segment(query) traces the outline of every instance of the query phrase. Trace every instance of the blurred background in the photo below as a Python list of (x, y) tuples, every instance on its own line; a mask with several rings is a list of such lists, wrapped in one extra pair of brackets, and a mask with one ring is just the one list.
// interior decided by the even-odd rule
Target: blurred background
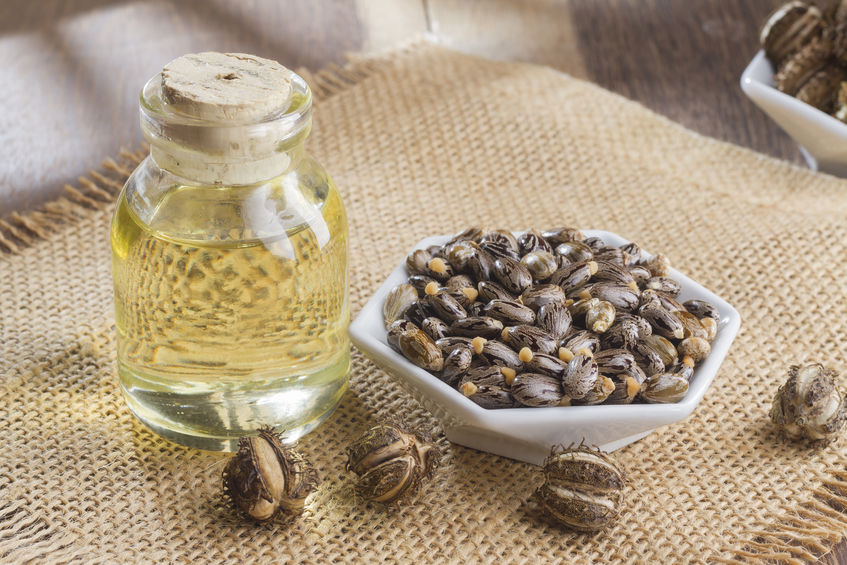
[(768, 13), (783, 2), (777, 0), (240, 0), (134, 1), (124, 0), (1, 0), (0, 5), (0, 82), (4, 89), (0, 118), (0, 216), (33, 207), (57, 196), (65, 183), (70, 184), (122, 148), (136, 148), (141, 141), (137, 113), (137, 96), (142, 84), (167, 62), (184, 53), (208, 50), (246, 52), (277, 60), (289, 67), (316, 70), (330, 63), (344, 64), (346, 52), (374, 52), (426, 35), (451, 48), (496, 59), (528, 61), (547, 65), (609, 88), (699, 132), (796, 162), (802, 162), (795, 144), (744, 97), (738, 86), (739, 76), (758, 48), (758, 31)]

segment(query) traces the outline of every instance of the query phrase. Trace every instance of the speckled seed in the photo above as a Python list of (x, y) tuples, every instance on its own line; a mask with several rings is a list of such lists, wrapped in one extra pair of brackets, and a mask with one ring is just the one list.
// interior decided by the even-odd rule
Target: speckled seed
[(407, 271), (410, 275), (426, 274), (427, 270), (427, 266), (432, 257), (428, 251), (419, 248), (408, 255), (405, 262)]
[(599, 337), (595, 334), (586, 330), (581, 330), (568, 337), (562, 344), (564, 347), (575, 353), (585, 350), (595, 353), (600, 349), (600, 342)]
[(557, 341), (561, 341), (570, 329), (572, 322), (572, 317), (568, 309), (561, 303), (549, 303), (544, 305), (538, 310), (537, 325)]
[(601, 343), (606, 348), (633, 348), (639, 337), (638, 326), (633, 320), (627, 319), (616, 319), (616, 322), (605, 332), (601, 335)]
[(619, 266), (624, 267), (629, 257), (622, 249), (614, 247), (606, 247), (598, 251), (595, 251), (594, 258), (597, 261), (602, 261), (615, 264)]
[(596, 308), (600, 301), (599, 299), (590, 297), (582, 298), (573, 303), (568, 307), (574, 319), (584, 318), (589, 309)]
[(623, 374), (629, 375), (636, 379), (639, 384), (643, 384), (646, 380), (647, 376), (641, 368), (636, 364), (629, 370), (624, 372)]
[(600, 281), (613, 283), (623, 285), (630, 285), (635, 283), (634, 277), (627, 268), (618, 265), (607, 261), (596, 260), (597, 270), (591, 280), (600, 282)]
[(458, 274), (460, 275), (455, 275), (446, 281), (445, 288), (450, 289), (457, 289), (459, 290), (468, 288), (476, 290), (476, 284), (471, 277), (465, 274)]
[(665, 365), (660, 355), (651, 349), (646, 347), (639, 347), (636, 343), (636, 350), (634, 353), (638, 366), (642, 369), (644, 373), (648, 376), (665, 371)]
[(683, 305), (686, 310), (699, 318), (704, 318), (706, 317), (714, 319), (716, 322), (720, 322), (720, 314), (716, 307), (709, 303), (703, 300), (696, 299), (684, 302)]
[(492, 281), (480, 281), (477, 285), (477, 289), (479, 293), (478, 300), (487, 303), (494, 299), (505, 300), (516, 300), (516, 296), (510, 293), (497, 283)]
[(604, 402), (606, 404), (631, 404), (640, 391), (643, 381), (640, 381), (630, 373), (621, 373), (613, 375), (609, 375), (609, 377), (615, 385), (615, 389), (610, 394)]
[(678, 347), (679, 354), (685, 357), (686, 356), (691, 357), (695, 363), (699, 362), (706, 358), (709, 354), (711, 349), (709, 342), (705, 339), (693, 336), (682, 340)]
[(592, 275), (596, 272), (597, 264), (592, 261), (584, 261), (570, 264), (559, 269), (551, 275), (550, 282), (559, 286), (567, 293), (584, 285), (589, 281)]
[(427, 317), (433, 316), (435, 314), (423, 300), (419, 300), (411, 305), (405, 314), (405, 318), (419, 327)]
[(449, 336), (438, 340), (435, 343), (442, 351), (445, 356), (450, 354), (454, 349), (461, 347), (472, 347), (472, 341), (470, 338), (454, 336)]
[(386, 329), (394, 322), (403, 317), (406, 312), (418, 298), (418, 292), (412, 285), (404, 283), (398, 285), (391, 290), (388, 294), (383, 305), (383, 315)]
[(678, 296), (681, 291), (680, 283), (674, 279), (664, 276), (654, 276), (647, 280), (645, 284), (645, 288), (662, 292), (674, 297)]
[(504, 341), (515, 350), (519, 350), (525, 347), (529, 348), (533, 353), (538, 352), (552, 355), (556, 353), (558, 349), (558, 343), (555, 339), (538, 327), (527, 325), (518, 325), (505, 328), (502, 333)]
[(552, 253), (553, 249), (547, 241), (543, 237), (539, 231), (532, 229), (524, 233), (518, 238), (519, 252), (522, 257), (529, 253), (537, 251), (542, 251)]
[(541, 250), (537, 250), (528, 253), (522, 257), (521, 262), (529, 271), (535, 280), (542, 281), (549, 279), (552, 274), (558, 269), (558, 262), (555, 256), (550, 252)]
[(492, 277), (494, 269), (494, 260), (492, 256), (481, 249), (477, 249), (471, 257), (467, 260), (466, 266), (471, 275), (478, 281), (487, 281)]
[(472, 367), (466, 370), (465, 374), (461, 377), (460, 385), (468, 382), (472, 382), (478, 386), (486, 385), (495, 386), (505, 386), (505, 381), (499, 366), (485, 366), (481, 367)]
[(639, 245), (634, 242), (628, 243), (619, 247), (628, 255), (627, 266), (632, 266), (638, 263), (641, 259), (641, 255), (642, 253)]
[(503, 258), (507, 258), (519, 261), (521, 257), (519, 253), (512, 248), (509, 244), (498, 242), (493, 242), (487, 241), (480, 244), (480, 249), (486, 252), (494, 259)]
[(707, 331), (697, 317), (686, 311), (676, 311), (672, 314), (679, 319), (683, 326), (683, 338), (687, 338), (693, 336), (706, 339), (707, 335)]
[(659, 253), (643, 262), (643, 264), (650, 272), (652, 276), (660, 276), (665, 277), (670, 275), (670, 261), (666, 255), (662, 253)]
[(454, 235), (444, 246), (445, 248), (452, 244), (462, 241), (471, 241), (478, 242), (482, 236), (484, 230), (478, 227), (472, 226)]
[(438, 372), (442, 370), (444, 361), (442, 350), (435, 344), (431, 338), (422, 331), (416, 328), (413, 328), (401, 333), (398, 338), (399, 348), (402, 354), (410, 361), (416, 365), (429, 371)]
[(648, 302), (656, 304), (670, 312), (681, 311), (685, 311), (685, 307), (673, 297), (668, 294), (650, 289), (645, 289), (641, 294), (640, 303), (639, 307)]
[(423, 295), (428, 284), (434, 282), (437, 284), (436, 280), (428, 276), (424, 275), (413, 275), (409, 277), (407, 282), (415, 288), (419, 295)]
[(640, 307), (638, 311), (639, 315), (648, 321), (653, 328), (654, 334), (658, 334), (671, 339), (682, 339), (684, 334), (684, 329), (680, 320), (667, 310), (654, 302), (649, 302)]
[(479, 358), (489, 365), (503, 366), (515, 369), (521, 368), (522, 363), (517, 352), (504, 343), (498, 340), (487, 340), (481, 348), (479, 354)]
[(446, 288), (441, 291), (448, 294), (465, 309), (468, 314), (470, 314), (471, 308), (478, 296), (476, 289), (469, 289), (465, 288), (459, 289), (448, 289)]
[(404, 332), (413, 329), (419, 329), (415, 324), (408, 320), (400, 319), (390, 325), (387, 331), (387, 342), (394, 348), (399, 349), (399, 337)]
[(497, 281), (508, 291), (517, 294), (519, 294), (532, 285), (532, 276), (525, 266), (518, 261), (507, 257), (501, 257), (495, 260), (493, 274)]
[(464, 240), (449, 245), (445, 247), (445, 251), (447, 259), (455, 272), (466, 272), (469, 268), (468, 262), (475, 253), (478, 246), (471, 241)]
[(676, 347), (667, 339), (662, 336), (653, 334), (642, 339), (636, 345), (636, 349), (640, 351), (645, 347), (659, 355), (665, 366), (669, 366), (675, 363), (678, 358), (678, 353)]
[(443, 320), (447, 323), (451, 323), (457, 320), (467, 317), (467, 311), (459, 303), (456, 299), (446, 292), (440, 292), (434, 295), (428, 295), (421, 299), (421, 302), (437, 317)]
[(428, 247), (427, 246), (426, 250), (432, 258), (436, 257), (445, 258), (444, 248), (439, 245), (432, 245)]
[(577, 263), (593, 259), (594, 253), (590, 246), (586, 245), (584, 242), (574, 241), (570, 241), (559, 244), (555, 249), (555, 254), (565, 257), (572, 263)]
[(468, 316), (480, 316), (484, 315), (482, 311), (484, 304), (477, 300), (473, 302), (468, 310)]
[(665, 372), (655, 374), (647, 378), (642, 387), (640, 395), (643, 400), (649, 403), (676, 403), (683, 399), (688, 390), (689, 384), (687, 379), (681, 375), (672, 373)]
[(631, 286), (614, 283), (597, 283), (586, 287), (592, 296), (611, 303), (617, 310), (626, 311), (630, 311), (638, 307), (640, 291), (634, 290)]
[(559, 379), (561, 379), (567, 369), (568, 364), (557, 357), (540, 353), (534, 355), (530, 361), (524, 364), (524, 368), (527, 372), (544, 374)]
[(668, 369), (668, 372), (675, 373), (680, 375), (690, 382), (691, 378), (693, 377), (694, 371), (693, 365), (691, 365), (682, 362), (678, 362)]
[(718, 327), (718, 323), (714, 318), (708, 317), (704, 317), (699, 320), (706, 333), (706, 339), (711, 342), (716, 336)]
[(599, 333), (605, 332), (614, 323), (615, 317), (615, 306), (609, 302), (604, 300), (601, 300), (589, 306), (586, 312), (585, 319), (585, 324), (587, 328), (594, 332)]
[(501, 229), (487, 231), (483, 236), (480, 242), (491, 242), (503, 244), (513, 249), (516, 253), (519, 249), (517, 240), (513, 234), (510, 231)]
[(591, 356), (580, 354), (574, 357), (568, 364), (566, 369), (561, 378), (563, 391), (564, 395), (573, 400), (584, 398), (596, 385), (599, 375), (599, 370), (597, 364)]
[(534, 407), (557, 406), (563, 397), (562, 388), (558, 379), (554, 377), (536, 373), (522, 373), (516, 377), (510, 390), (515, 401), (524, 406)]
[(564, 243), (575, 241), (581, 241), (583, 237), (582, 233), (578, 230), (574, 228), (562, 227), (542, 232), (542, 236), (554, 247)]
[(440, 379), (452, 386), (456, 386), (461, 378), (470, 367), (473, 356), (471, 349), (467, 347), (458, 347), (451, 352), (444, 360), (444, 365)]
[(483, 408), (490, 409), (498, 409), (513, 408), (515, 404), (509, 391), (505, 386), (492, 386), (486, 385), (478, 386), (473, 383), (469, 382), (460, 386), (460, 391), (468, 398)]
[(615, 389), (615, 383), (608, 377), (600, 375), (592, 388), (586, 395), (579, 399), (573, 401), (573, 405), (594, 405), (602, 403), (608, 398)]
[(453, 269), (449, 263), (445, 259), (438, 257), (434, 257), (427, 263), (427, 269), (425, 274), (440, 282), (444, 282), (454, 275)]
[(521, 294), (520, 299), (523, 304), (537, 312), (543, 305), (554, 303), (559, 303), (563, 304), (567, 301), (567, 297), (559, 286), (552, 284), (542, 284), (529, 287)]
[(514, 300), (505, 300), (495, 299), (488, 302), (483, 309), (484, 314), (501, 321), (506, 325), (534, 324), (536, 320), (536, 314), (532, 309)]
[(636, 364), (634, 356), (628, 351), (624, 349), (606, 349), (600, 351), (595, 354), (594, 359), (598, 366), (598, 370), (603, 374), (610, 375), (622, 373), (631, 370)]
[(602, 239), (598, 237), (594, 236), (592, 237), (588, 237), (583, 239), (583, 243), (589, 247), (595, 253), (600, 251), (607, 247)]
[(652, 334), (652, 327), (648, 321), (637, 315), (630, 313), (624, 313), (626, 312), (616, 314), (616, 322), (630, 322), (637, 330), (639, 340), (640, 339)]
[(493, 318), (486, 316), (475, 316), (455, 320), (450, 326), (450, 333), (454, 335), (468, 337), (472, 338), (478, 336), (486, 338), (493, 338), (498, 337), (503, 329), (503, 323)]
[(628, 270), (637, 284), (643, 284), (653, 276), (650, 273), (644, 266), (640, 265), (633, 265), (628, 267)]
[(436, 317), (429, 317), (424, 319), (421, 325), (421, 329), (432, 339), (436, 341), (447, 336), (449, 332), (449, 326), (442, 320)]

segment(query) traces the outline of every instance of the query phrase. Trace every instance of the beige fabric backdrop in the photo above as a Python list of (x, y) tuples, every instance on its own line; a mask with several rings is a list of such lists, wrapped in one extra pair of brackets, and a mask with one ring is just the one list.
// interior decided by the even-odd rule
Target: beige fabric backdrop
[[(630, 476), (626, 505), (615, 527), (596, 535), (570, 534), (544, 519), (530, 498), (541, 477), (532, 466), (448, 444), (428, 413), (361, 355), (354, 355), (351, 388), (338, 411), (300, 446), (319, 467), (323, 483), (301, 520), (256, 526), (234, 516), (217, 499), (223, 456), (183, 449), (158, 439), (135, 422), (119, 396), (113, 356), (110, 271), (107, 232), (112, 197), (131, 164), (117, 164), (42, 211), (0, 222), (0, 313), (0, 430), (6, 447), (0, 462), (0, 561), (268, 561), (515, 562), (561, 561), (686, 562), (775, 558), (798, 561), (819, 555), (847, 532), (847, 472), (844, 439), (818, 451), (780, 441), (765, 417), (772, 397), (789, 363), (818, 359), (843, 372), (845, 365), (845, 262), (847, 194), (845, 182), (780, 163), (742, 149), (697, 136), (620, 97), (543, 67), (488, 62), (425, 44), (309, 77), (319, 97), (311, 148), (333, 174), (349, 208), (351, 240), (351, 296), (354, 314), (409, 247), (426, 234), (456, 231), (470, 224), (508, 227), (572, 225), (608, 229), (668, 254), (676, 266), (728, 299), (742, 313), (743, 328), (712, 387), (694, 415), (614, 454)], [(349, 495), (350, 477), (344, 471), (343, 447), (376, 420), (397, 414), (436, 432), (444, 463), (413, 506), (396, 509), (361, 503)]]

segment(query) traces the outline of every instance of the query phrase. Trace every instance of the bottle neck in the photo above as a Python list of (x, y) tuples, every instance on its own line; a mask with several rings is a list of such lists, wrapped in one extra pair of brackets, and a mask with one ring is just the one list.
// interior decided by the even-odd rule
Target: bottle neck
[(279, 176), (296, 166), (304, 152), (304, 143), (311, 129), (311, 93), (301, 77), (292, 75), (292, 90), (285, 107), (258, 120), (248, 122), (214, 121), (186, 115), (171, 109), (161, 97), (161, 82), (158, 76), (151, 79), (142, 91), (140, 107), (142, 132), (151, 146), (151, 156), (159, 168), (198, 184), (226, 186), (248, 185)]
[(289, 148), (262, 154), (258, 152), (251, 155), (239, 156), (199, 151), (187, 146), (160, 139), (155, 140), (148, 137), (151, 147), (150, 154), (158, 167), (175, 175), (205, 185), (234, 186), (255, 184), (282, 175), (297, 166), (305, 151), (303, 141)]

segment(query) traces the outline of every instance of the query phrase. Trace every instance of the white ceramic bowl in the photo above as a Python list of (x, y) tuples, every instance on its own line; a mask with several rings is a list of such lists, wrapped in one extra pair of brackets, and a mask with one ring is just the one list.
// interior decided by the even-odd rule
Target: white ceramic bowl
[[(407, 280), (405, 265), (401, 262), (371, 298), (351, 325), (349, 330), (352, 341), (362, 352), (391, 374), (440, 421), (449, 440), (461, 445), (536, 464), (541, 464), (553, 445), (567, 445), (584, 441), (607, 451), (613, 451), (645, 436), (657, 427), (679, 421), (690, 415), (712, 382), (740, 327), (740, 316), (732, 306), (702, 286), (676, 271), (671, 274), (682, 286), (681, 300), (704, 299), (714, 305), (720, 311), (721, 321), (709, 357), (696, 367), (687, 395), (681, 402), (673, 404), (647, 404), (525, 408), (490, 410), (482, 408), (433, 375), (411, 363), (388, 345), (381, 308), (390, 289)], [(607, 244), (618, 246), (629, 242), (614, 233), (585, 229), (585, 235), (601, 237)], [(414, 249), (445, 243), (450, 236), (437, 236), (422, 240)]]
[(763, 52), (759, 51), (743, 72), (741, 78), (741, 88), (747, 96), (785, 130), (798, 144), (805, 159), (811, 169), (843, 177), (847, 176), (847, 124), (803, 102), (776, 89), (773, 78), (774, 68)]

